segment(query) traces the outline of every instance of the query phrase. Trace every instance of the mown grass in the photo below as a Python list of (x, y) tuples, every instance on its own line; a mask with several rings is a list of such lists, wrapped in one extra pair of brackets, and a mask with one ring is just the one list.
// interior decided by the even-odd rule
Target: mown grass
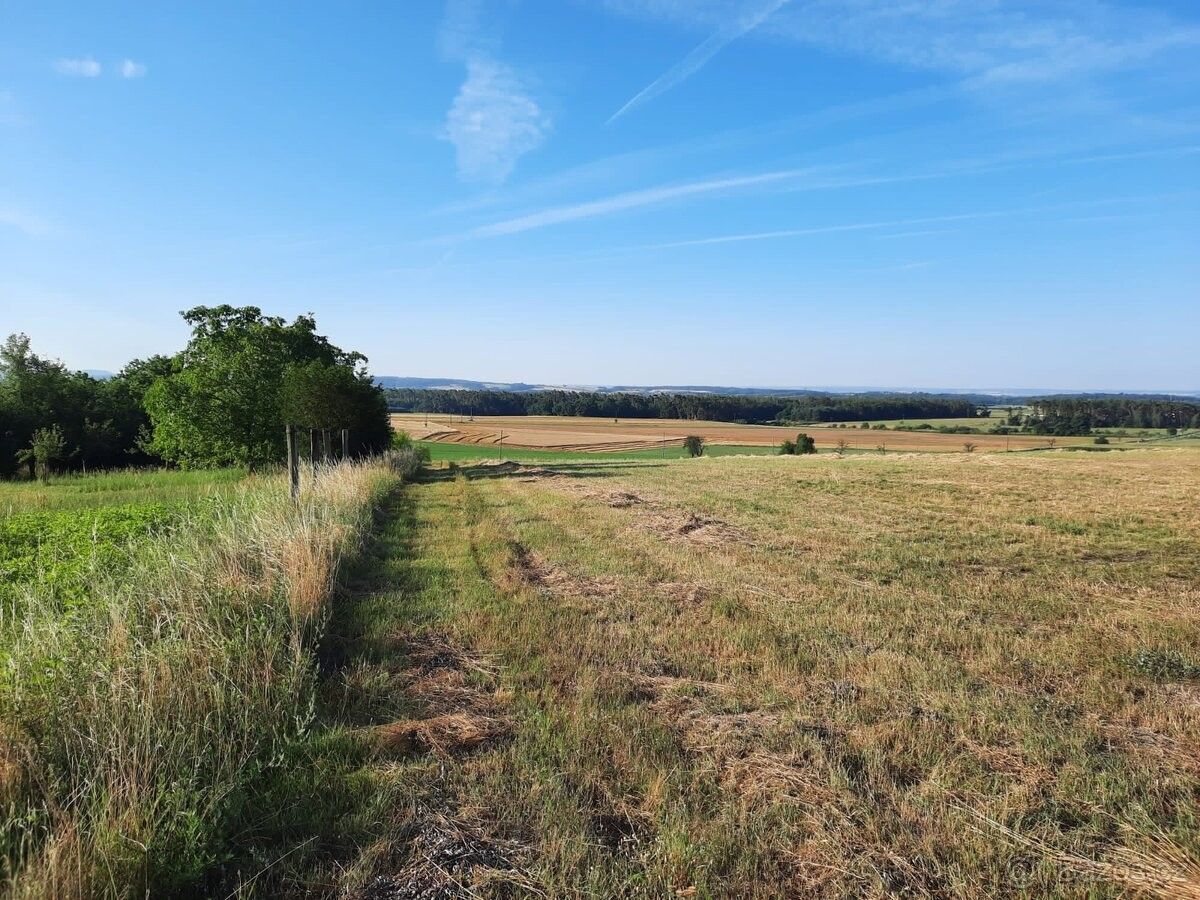
[(0, 692), (0, 798), (10, 805), (2, 837), (12, 896), (191, 896), (496, 897), (1063, 896), (1200, 896), (1200, 555), (1200, 453), (1185, 451), (620, 460), (606, 454), (436, 468), (388, 500), (329, 606), (336, 564), (363, 541), (372, 505), (394, 476), (365, 470), (308, 493), (297, 515), (275, 482), (257, 483), (133, 540), (117, 571), (102, 562), (87, 601), (64, 607), (29, 595)]
[[(468, 720), (502, 718), (507, 728), (470, 744), (405, 744), (353, 773), (371, 785), (371, 815), (358, 814), (361, 854), (346, 885), (405, 885), (430, 875), (420, 867), (430, 834), (469, 833), (451, 867), (456, 881), (487, 895), (570, 897), (992, 896), (1197, 896), (1200, 891), (1200, 765), (1200, 510), (1200, 454), (1183, 450), (1120, 453), (730, 459), (463, 468), (414, 486), (348, 622), (345, 664), (338, 669), (338, 728), (429, 730), (449, 708)], [(478, 662), (433, 701), (413, 648), (432, 640)]]
[[(340, 562), (358, 547), (381, 497), (398, 480), (387, 465), (344, 465), (324, 471), (293, 506), (281, 477), (257, 478), (208, 501), (157, 506), (119, 505), (100, 510), (23, 514), (6, 519), (7, 546), (28, 547), (29, 521), (45, 525), (32, 561), (20, 555), (6, 593), (5, 659), (0, 681), (0, 874), (5, 894), (18, 898), (249, 895), (281, 849), (270, 840), (291, 813), (285, 799), (290, 787), (311, 783), (311, 733), (317, 684), (314, 644), (322, 630)], [(199, 478), (141, 474), (89, 482), (93, 495), (124, 496), (130, 491), (179, 499), (240, 475)], [(84, 576), (68, 567), (77, 556)]]

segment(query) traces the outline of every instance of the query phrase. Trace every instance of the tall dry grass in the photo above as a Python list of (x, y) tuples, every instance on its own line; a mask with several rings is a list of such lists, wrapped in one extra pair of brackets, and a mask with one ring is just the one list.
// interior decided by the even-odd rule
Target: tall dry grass
[(32, 589), (22, 602), (24, 616), (9, 638), (0, 687), (0, 859), (3, 890), (14, 898), (124, 897), (197, 892), (233, 876), (236, 833), (265, 814), (255, 803), (256, 788), (286, 767), (289, 753), (306, 734), (313, 719), (315, 668), (311, 642), (323, 623), (340, 561), (353, 552), (370, 527), (373, 509), (398, 476), (387, 463), (343, 464), (323, 471), (293, 506), (282, 479), (256, 480), (226, 500), (197, 509), (178, 527), (135, 548), (126, 570), (105, 574), (93, 585), (88, 602), (69, 611)]

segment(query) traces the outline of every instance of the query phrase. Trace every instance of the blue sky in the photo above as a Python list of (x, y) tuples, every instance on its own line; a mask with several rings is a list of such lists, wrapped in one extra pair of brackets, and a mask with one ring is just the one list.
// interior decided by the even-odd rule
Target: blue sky
[(935, 0), (407, 0), (403, 3), (0, 3), (0, 332), (28, 331), (37, 349), (80, 368), (118, 369), (128, 358), (179, 348), (187, 337), (177, 311), (198, 304), (254, 304), (284, 316), (311, 310), (336, 343), (366, 352), (376, 373), (564, 383), (671, 383), (1165, 389), (1200, 389), (1200, 10), (1194, 2)]

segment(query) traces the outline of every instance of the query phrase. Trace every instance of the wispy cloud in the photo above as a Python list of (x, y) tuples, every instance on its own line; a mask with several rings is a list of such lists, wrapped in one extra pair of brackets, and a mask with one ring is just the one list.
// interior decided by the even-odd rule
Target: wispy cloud
[(439, 35), (440, 50), (447, 58), (466, 65), (466, 77), (447, 113), (443, 136), (454, 145), (459, 176), (465, 180), (498, 185), (507, 179), (521, 157), (540, 146), (552, 129), (552, 120), (534, 98), (526, 80), (515, 69), (498, 59), (498, 41), (481, 23), (481, 5), (479, 0), (449, 0)]
[(140, 78), (146, 75), (148, 69), (145, 65), (126, 58), (120, 64), (119, 71), (122, 78), (131, 79)]
[[(774, 240), (859, 231), (878, 231), (894, 228), (910, 228), (914, 226), (954, 224), (972, 221), (1035, 215), (1097, 207), (1163, 200), (1161, 195), (1098, 198), (1096, 199), (1056, 204), (923, 217), (883, 220), (835, 225), (731, 234), (685, 240), (637, 245), (629, 250), (648, 251)], [(933, 233), (926, 230), (885, 236), (894, 237)]]
[(480, 57), (467, 60), (467, 76), (447, 114), (444, 136), (455, 145), (459, 175), (464, 179), (499, 184), (510, 175), (520, 157), (540, 146), (552, 127), (550, 118), (529, 94), (520, 79), (510, 67), (490, 59)]
[[(1166, 14), (1135, 6), (1121, 6), (1099, 0), (1044, 0), (1038, 3), (998, 3), (993, 0), (932, 0), (928, 2), (897, 2), (893, 0), (812, 0), (786, 8), (762, 23), (762, 30), (779, 39), (917, 68), (948, 72), (992, 82), (1043, 82), (1067, 77), (1086, 76), (1143, 63), (1170, 49), (1200, 45), (1200, 28)], [(716, 0), (603, 0), (605, 6), (615, 12), (671, 22), (690, 28), (721, 27), (727, 15), (727, 3)]]
[(36, 237), (48, 234), (50, 230), (45, 221), (20, 209), (11, 207), (0, 207), (0, 225), (6, 226), (17, 229), (27, 235)]
[[(1042, 166), (1062, 166), (1175, 155), (1193, 155), (1200, 152), (1200, 146), (1187, 146), (1118, 153), (1077, 156), (1050, 155), (1046, 156), (997, 157), (946, 162), (934, 168), (912, 172), (875, 175), (830, 175), (842, 167), (829, 165), (785, 169), (747, 175), (717, 177), (626, 192), (589, 201), (552, 207), (476, 227), (458, 238), (490, 238), (511, 235), (693, 197), (737, 191), (776, 183), (778, 190), (787, 192), (841, 190), (992, 174)], [(795, 231), (785, 230), (661, 245), (665, 247), (794, 236)], [(867, 226), (838, 226), (857, 229)]]
[(754, 126), (729, 129), (594, 159), (548, 175), (522, 180), (520, 184), (440, 206), (433, 211), (440, 214), (468, 212), (504, 204), (531, 203), (548, 196), (558, 197), (579, 189), (629, 178), (676, 170), (684, 158), (723, 153), (756, 144), (777, 146), (780, 140), (803, 131), (827, 132), (830, 125), (888, 115), (945, 101), (958, 95), (958, 86), (942, 86), (908, 91), (845, 104), (840, 104)]
[(102, 65), (90, 56), (81, 58), (62, 58), (55, 61), (54, 66), (55, 71), (62, 75), (75, 77), (96, 78), (102, 73)]
[(482, 238), (509, 235), (554, 225), (587, 219), (694, 196), (747, 188), (794, 179), (820, 171), (816, 169), (790, 169), (749, 175), (710, 179), (628, 192), (581, 203), (556, 207), (478, 227), (468, 233), (468, 237)]
[(695, 48), (673, 67), (645, 87), (629, 100), (608, 119), (608, 124), (613, 122), (631, 110), (683, 83), (705, 65), (726, 46), (758, 27), (791, 0), (768, 0), (765, 4), (760, 1), (754, 8), (722, 24), (717, 31)]

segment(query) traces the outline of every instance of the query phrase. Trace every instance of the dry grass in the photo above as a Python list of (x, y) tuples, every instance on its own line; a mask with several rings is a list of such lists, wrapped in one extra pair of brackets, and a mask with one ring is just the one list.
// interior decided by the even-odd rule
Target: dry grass
[[(547, 896), (1090, 896), (1194, 896), (1196, 882), (1200, 664), (1200, 454), (1185, 449), (1110, 454), (984, 455), (720, 459), (650, 464), (557, 466), (547, 476), (512, 467), (475, 480), (436, 481), (413, 488), (417, 521), (412, 567), (423, 574), (396, 607), (415, 609), (497, 663), (497, 691), (510, 695), (511, 739), (445, 758), (455, 803), (528, 840), (530, 877)], [(702, 542), (687, 536), (708, 530), (726, 537)]]
[(314, 666), (308, 640), (322, 621), (339, 562), (364, 536), (381, 493), (396, 480), (385, 465), (346, 465), (325, 470), (293, 507), (281, 478), (259, 480), (222, 502), (201, 508), (169, 533), (138, 545), (126, 567), (96, 580), (85, 603), (66, 612), (32, 586), (20, 606), (23, 618), (13, 630), (0, 703), (4, 782), (11, 799), (2, 832), (7, 893), (15, 897), (159, 896), (202, 883), (229, 853), (234, 834), (254, 811), (251, 796), (260, 780), (303, 735), (312, 717)]

